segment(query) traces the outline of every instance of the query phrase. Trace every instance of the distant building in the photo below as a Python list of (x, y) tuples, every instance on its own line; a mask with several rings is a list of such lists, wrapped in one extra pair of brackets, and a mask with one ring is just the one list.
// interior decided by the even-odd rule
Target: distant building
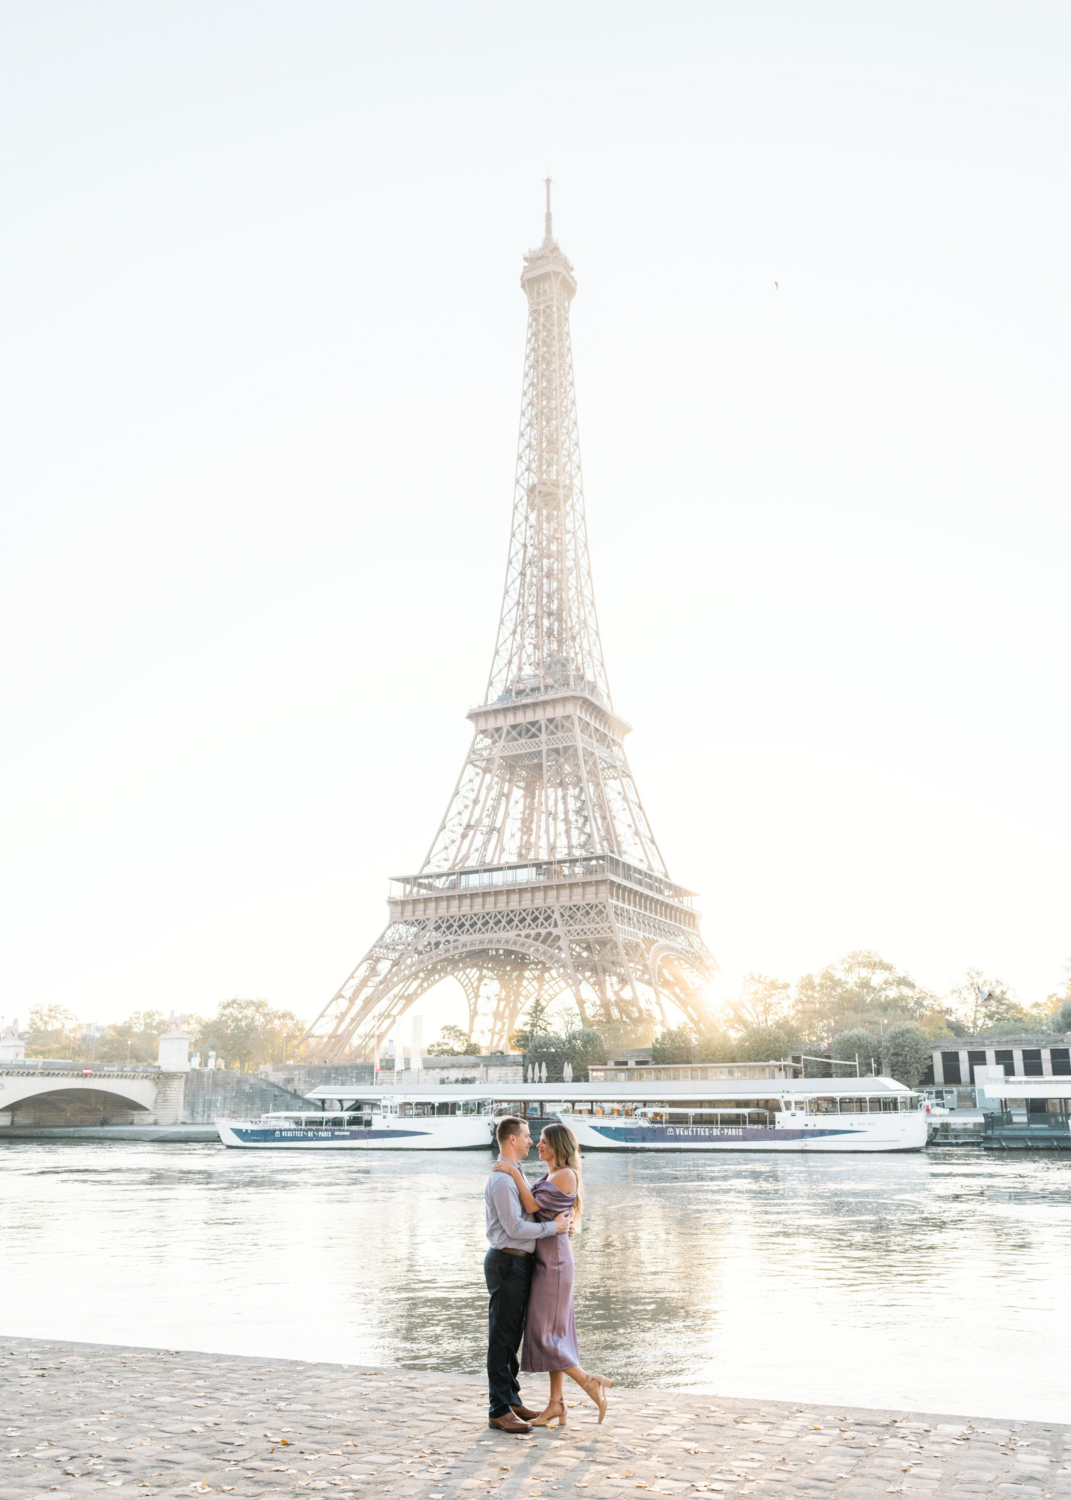
[(732, 1079), (782, 1080), (799, 1077), (803, 1071), (800, 1064), (786, 1061), (680, 1064), (631, 1063), (628, 1058), (589, 1067), (589, 1081), (593, 1083), (642, 1083), (664, 1081), (714, 1081)]
[(974, 1086), (975, 1070), (979, 1067), (1003, 1067), (1006, 1075), (1022, 1077), (1071, 1077), (1071, 1035), (1042, 1034), (1002, 1037), (953, 1037), (937, 1039), (933, 1044), (932, 1063), (921, 1081), (923, 1085)]
[[(522, 1083), (524, 1074), (523, 1055), (494, 1053), (488, 1055), (423, 1057), (423, 1067), (414, 1070), (409, 1066), (395, 1070), (394, 1058), (382, 1060), (378, 1081), (380, 1085), (404, 1087), (421, 1087), (452, 1083)], [(303, 1095), (311, 1088), (330, 1085), (366, 1087), (374, 1082), (372, 1063), (340, 1063), (330, 1064), (289, 1062), (285, 1064), (260, 1065), (260, 1077)]]

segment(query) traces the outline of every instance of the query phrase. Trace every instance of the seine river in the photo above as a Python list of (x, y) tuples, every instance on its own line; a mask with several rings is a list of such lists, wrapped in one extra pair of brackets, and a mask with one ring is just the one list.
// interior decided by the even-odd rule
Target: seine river
[[(722, 1394), (1065, 1421), (1071, 1251), (1071, 1161), (958, 1149), (903, 1156), (699, 1158), (612, 1155), (585, 1159), (585, 1225), (576, 1240), (580, 1348), (585, 1364), (628, 1385), (692, 1388)], [(490, 1158), (473, 1153), (415, 1155), (240, 1152), (215, 1147), (45, 1142), (0, 1145), (0, 1333), (472, 1372), (483, 1368), (483, 1188)]]

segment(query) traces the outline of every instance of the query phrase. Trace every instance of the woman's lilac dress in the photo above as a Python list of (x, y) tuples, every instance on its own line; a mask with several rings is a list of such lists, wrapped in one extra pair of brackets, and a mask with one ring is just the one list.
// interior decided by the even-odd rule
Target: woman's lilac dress
[[(535, 1260), (526, 1317), (521, 1366), (524, 1372), (537, 1373), (564, 1370), (580, 1364), (573, 1303), (574, 1261), (568, 1234), (557, 1234), (538, 1240), (535, 1245)], [(538, 1205), (536, 1217), (542, 1223), (573, 1207), (576, 1196), (563, 1193), (544, 1177), (532, 1189)]]

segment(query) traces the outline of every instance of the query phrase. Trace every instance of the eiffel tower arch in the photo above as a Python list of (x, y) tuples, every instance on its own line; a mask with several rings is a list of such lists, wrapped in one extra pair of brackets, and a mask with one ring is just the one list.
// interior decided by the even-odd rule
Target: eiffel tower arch
[(466, 999), (470, 1029), (490, 1048), (503, 1047), (521, 1013), (534, 998), (570, 994), (587, 1026), (668, 1022), (667, 1003), (695, 1025), (710, 1024), (705, 988), (718, 967), (703, 942), (692, 892), (672, 882), (640, 800), (623, 744), (630, 727), (613, 708), (599, 634), (588, 551), (568, 313), (577, 287), (572, 267), (553, 237), (548, 179), (544, 242), (526, 256), (520, 282), (529, 302), (512, 528), (499, 627), (484, 701), (468, 713), (474, 736), (454, 791), (420, 872), (391, 880), (388, 925), (301, 1039), (306, 1056), (327, 1062), (369, 1057), (374, 1044), (423, 993), (446, 978), (458, 981)]

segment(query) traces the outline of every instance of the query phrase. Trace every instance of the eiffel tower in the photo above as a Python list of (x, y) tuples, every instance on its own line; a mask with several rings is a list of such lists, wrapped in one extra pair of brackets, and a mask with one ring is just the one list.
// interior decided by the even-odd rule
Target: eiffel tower
[(636, 789), (622, 742), (631, 728), (613, 709), (599, 634), (588, 553), (570, 339), (569, 307), (577, 289), (573, 269), (553, 236), (548, 178), (544, 240), (524, 258), (521, 282), (529, 307), (512, 529), (500, 622), (484, 701), (468, 713), (474, 736), (453, 795), (420, 872), (391, 879), (388, 925), (302, 1038), (304, 1056), (324, 1062), (368, 1058), (374, 1044), (423, 993), (449, 976), (458, 982), (467, 1001), (469, 1028), (490, 1049), (502, 1048), (530, 1002), (571, 993), (584, 1025), (620, 1030), (668, 1023), (667, 1002), (694, 1025), (712, 1023), (703, 989), (718, 967), (702, 941), (692, 893), (671, 881)]

